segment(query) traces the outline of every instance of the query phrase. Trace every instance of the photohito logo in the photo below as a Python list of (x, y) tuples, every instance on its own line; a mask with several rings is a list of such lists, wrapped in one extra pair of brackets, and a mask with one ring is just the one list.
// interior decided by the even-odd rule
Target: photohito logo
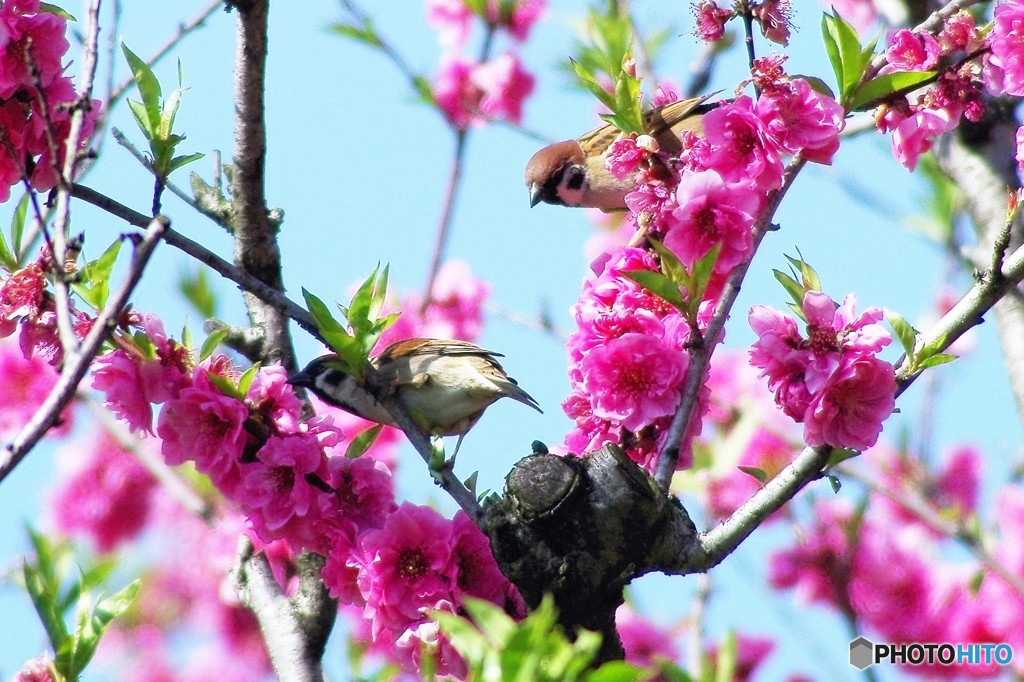
[(861, 636), (850, 642), (850, 664), (862, 671), (875, 663), (888, 662), (894, 664), (919, 665), (995, 665), (1008, 665), (1013, 657), (1012, 647), (1004, 643), (997, 644), (991, 643), (928, 643), (876, 644)]

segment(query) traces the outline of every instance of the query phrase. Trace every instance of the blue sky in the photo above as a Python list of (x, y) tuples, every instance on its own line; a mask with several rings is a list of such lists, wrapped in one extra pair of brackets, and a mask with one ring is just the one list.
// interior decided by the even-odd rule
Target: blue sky
[[(390, 262), (393, 285), (401, 292), (423, 287), (452, 156), (453, 136), (437, 113), (418, 103), (397, 70), (381, 56), (329, 33), (325, 27), (339, 16), (333, 3), (277, 4), (272, 5), (268, 82), (268, 200), (285, 211), (281, 240), (287, 290), (296, 301), (303, 286), (327, 300), (345, 298), (349, 283), (364, 278), (379, 261)], [(855, 290), (862, 304), (892, 307), (913, 321), (928, 313), (944, 272), (939, 249), (906, 227), (924, 193), (892, 158), (886, 141), (870, 135), (843, 146), (833, 167), (808, 166), (776, 216), (782, 229), (770, 235), (754, 262), (727, 331), (726, 346), (740, 349), (754, 338), (746, 324), (746, 309), (755, 302), (782, 307), (787, 297), (770, 273), (799, 248), (835, 299)], [(547, 206), (530, 209), (521, 171), (538, 143), (506, 127), (494, 126), (472, 132), (448, 256), (466, 260), (493, 284), (492, 305), (532, 318), (547, 310), (561, 329), (571, 329), (569, 312), (588, 264), (581, 248), (593, 231), (584, 212)], [(528, 453), (532, 439), (558, 444), (571, 424), (558, 407), (568, 390), (562, 342), (491, 313), (480, 344), (506, 354), (505, 368), (543, 405), (543, 416), (507, 400), (494, 406), (464, 443), (458, 465), (480, 471), (480, 488), (499, 489), (512, 463)], [(839, 624), (787, 601), (763, 599), (764, 536), (754, 538), (715, 572), (709, 629), (714, 638), (733, 626), (785, 638), (764, 679), (796, 669), (833, 680), (849, 639)], [(993, 330), (979, 332), (975, 354), (940, 370), (943, 393), (934, 416), (935, 443), (973, 441), (987, 451), (989, 471), (1004, 471), (1022, 439)], [(187, 90), (178, 119), (184, 152), (221, 150), (226, 161), (232, 147), (234, 16), (217, 11), (206, 28), (188, 38), (156, 71), (167, 91), (174, 87), (176, 58), (181, 60)], [(566, 76), (554, 68), (572, 55), (572, 32), (583, 12), (582, 2), (557, 2), (522, 54), (527, 67), (538, 76), (536, 93), (526, 106), (523, 124), (556, 140), (573, 137), (594, 126), (594, 102), (566, 85)], [(41, 447), (4, 483), (0, 503), (0, 567), (13, 569), (25, 544), (21, 521), (37, 517), (42, 493), (53, 473), (53, 448)], [(433, 74), (439, 52), (433, 32), (425, 26), (422, 0), (366, 3), (379, 29), (419, 72)], [(119, 36), (140, 56), (151, 54), (183, 22), (198, 14), (206, 2), (185, 0), (175, 3), (126, 3)], [(160, 247), (134, 307), (162, 313), (170, 331), (188, 323), (197, 335), (202, 321), (168, 291), (193, 264), (169, 247)], [(0, 585), (0, 623), (18, 636), (0, 639), (0, 676), (7, 676), (43, 648), (43, 634), (22, 593)], [(152, 180), (124, 150), (107, 138), (101, 160), (85, 183), (141, 211), (148, 207)], [(819, 43), (820, 6), (799, 2), (788, 70), (833, 80)], [(688, 612), (693, 580), (655, 576), (638, 581), (637, 604), (665, 620)], [(682, 3), (659, 72), (685, 82), (697, 47)], [(230, 258), (229, 236), (170, 197), (164, 206), (176, 229)], [(411, 449), (402, 452), (401, 493), (407, 499), (454, 508), (432, 484)], [(96, 255), (126, 227), (86, 206), (75, 210), (74, 227), (88, 231), (87, 252)], [(917, 385), (900, 401), (902, 412), (887, 423), (885, 437), (915, 426), (922, 390)], [(731, 90), (745, 70), (738, 51), (721, 59), (711, 89)], [(219, 282), (222, 318), (244, 323), (244, 311), (233, 287)], [(636, 3), (641, 27), (663, 26), (664, 3)], [(294, 341), (302, 362), (319, 353), (318, 343), (297, 330)], [(113, 122), (137, 143), (141, 140), (124, 108), (114, 111)], [(187, 168), (211, 181), (209, 157)], [(7, 224), (11, 206), (2, 206), (0, 225)], [(186, 173), (178, 172), (177, 183), (187, 185)], [(970, 283), (950, 282), (962, 292)], [(119, 61), (117, 81), (127, 74)], [(80, 5), (66, 7), (81, 18)], [(344, 659), (336, 648), (333, 665)]]

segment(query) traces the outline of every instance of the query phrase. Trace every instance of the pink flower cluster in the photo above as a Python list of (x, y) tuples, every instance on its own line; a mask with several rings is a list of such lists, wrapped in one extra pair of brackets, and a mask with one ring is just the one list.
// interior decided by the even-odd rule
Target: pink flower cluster
[(517, 592), (499, 570), (490, 552), (488, 540), (462, 511), (449, 521), (432, 509), (405, 503), (390, 514), (379, 528), (366, 531), (349, 547), (336, 546), (328, 558), (323, 576), (332, 594), (345, 603), (361, 606), (371, 628), (371, 638), (375, 641), (393, 642), (393, 654), (410, 669), (418, 669), (424, 646), (436, 655), (439, 674), (465, 675), (465, 667), (458, 655), (440, 635), (430, 611), (458, 612), (464, 596), (490, 600), (521, 616), (523, 607)]
[[(0, 402), (0, 437), (9, 438), (18, 432), (29, 420), (48, 396), (57, 382), (58, 374), (54, 369), (38, 356), (25, 356), (22, 350), (11, 341), (0, 342), (0, 374), (4, 379), (4, 388)], [(67, 434), (72, 426), (72, 411), (67, 408), (61, 416), (61, 420), (51, 433), (58, 436)]]
[[(941, 557), (943, 548), (954, 540), (939, 533), (881, 492), (870, 494), (864, 511), (858, 511), (845, 499), (817, 502), (814, 520), (798, 544), (771, 557), (771, 583), (778, 588), (794, 588), (805, 600), (822, 602), (856, 618), (858, 624), (890, 642), (948, 642), (977, 643), (1008, 642), (1015, 648), (1024, 644), (1019, 625), (1024, 617), (1024, 595), (986, 568), (969, 562), (955, 563)], [(980, 457), (976, 451), (964, 447), (950, 453), (934, 480), (915, 479), (922, 470), (920, 464), (884, 448), (867, 456), (877, 459), (880, 488), (898, 496), (912, 492), (926, 502), (937, 517), (955, 513), (961, 519), (974, 513), (978, 494)], [(1012, 539), (1024, 531), (1024, 488), (1012, 485), (1000, 491), (994, 511), (1001, 539), (992, 539), (994, 559), (1014, 576), (1024, 575), (1024, 553)], [(999, 673), (997, 666), (936, 667), (916, 670), (935, 678), (990, 677)], [(941, 492), (935, 497), (929, 492), (936, 484)], [(1014, 660), (1013, 667), (1019, 673), (1023, 666)]]
[[(41, 10), (39, 0), (22, 0), (18, 2), (5, 2), (0, 9), (0, 132), (0, 202), (8, 200), (12, 186), (27, 178), (35, 189), (48, 190), (56, 184), (57, 176), (55, 165), (62, 163), (71, 118), (68, 106), (78, 99), (71, 78), (64, 74), (63, 58), (70, 46), (66, 36), (66, 19), (49, 11)], [(99, 111), (99, 101), (92, 101), (87, 109), (83, 134), (85, 140), (91, 135), (94, 120)], [(57, 144), (55, 150), (50, 147), (50, 136)]]
[[(784, 45), (788, 44), (791, 28), (790, 14), (792, 10), (790, 0), (763, 0), (751, 4), (751, 14), (761, 28), (763, 34), (768, 40)], [(734, 10), (721, 8), (714, 0), (700, 0), (692, 6), (696, 19), (695, 34), (703, 40), (713, 42), (721, 39), (724, 35), (724, 27), (729, 20), (738, 15)]]
[[(196, 367), (187, 350), (165, 335), (161, 321), (147, 314), (140, 318), (140, 330), (118, 348), (98, 358), (92, 386), (103, 393), (110, 409), (135, 431), (155, 435), (165, 461), (172, 466), (191, 462), (243, 516), (258, 548), (273, 556), (279, 581), (286, 586), (291, 556), (304, 549), (329, 557), (322, 575), (330, 590), (344, 604), (358, 605), (370, 626), (370, 641), (411, 670), (417, 670), (424, 645), (439, 651), (440, 666), (452, 672), (462, 671), (462, 662), (440, 635), (428, 611), (436, 609), (458, 612), (466, 594), (519, 609), (514, 590), (497, 568), (486, 537), (463, 515), (449, 522), (431, 509), (395, 504), (391, 470), (375, 456), (389, 459), (397, 438), (388, 435), (361, 457), (347, 458), (346, 447), (368, 424), (354, 418), (335, 420), (333, 409), (305, 421), (282, 367), (270, 366), (244, 379), (225, 356), (213, 355)], [(149, 477), (115, 448), (109, 448), (85, 465), (85, 473), (72, 478), (63, 492), (59, 521), (66, 530), (89, 532), (104, 550), (135, 533), (136, 527), (126, 528), (81, 489), (87, 480), (92, 491), (122, 492), (139, 475), (129, 517), (140, 525), (147, 516)], [(487, 286), (465, 277), (466, 272), (453, 265), (435, 290), (438, 298), (432, 305), (441, 321), (469, 330)], [(160, 407), (153, 429), (154, 404)]]
[[(911, 102), (904, 98), (889, 102), (875, 110), (876, 125), (881, 132), (892, 132), (892, 150), (898, 161), (910, 170), (914, 169), (921, 154), (927, 152), (936, 137), (953, 129), (963, 116), (972, 121), (978, 121), (984, 111), (980, 100), (981, 70), (972, 60), (940, 74), (936, 82)], [(982, 46), (982, 39), (971, 14), (962, 11), (949, 18), (938, 35), (901, 29), (892, 34), (885, 54), (888, 62), (880, 73), (930, 70), (936, 68), (940, 59), (958, 53), (974, 52)]]
[[(844, 124), (844, 111), (834, 100), (813, 90), (804, 79), (787, 80), (781, 68), (781, 58), (759, 60), (763, 74), (773, 74), (759, 82), (764, 91), (758, 102), (745, 95), (719, 105), (703, 116), (704, 138), (684, 133), (683, 150), (678, 159), (661, 158), (658, 162), (646, 162), (635, 141), (622, 141), (609, 155), (608, 168), (621, 178), (635, 171), (638, 186), (625, 197), (634, 223), (643, 222), (653, 236), (662, 238), (665, 244), (688, 268), (717, 245), (721, 247), (714, 270), (720, 277), (750, 257), (752, 248), (751, 228), (767, 192), (781, 188), (784, 170), (782, 155), (799, 153), (811, 161), (828, 164), (838, 148), (838, 135)], [(722, 278), (712, 281), (707, 297), (713, 297)]]
[(804, 441), (811, 446), (825, 445), (862, 450), (875, 444), (885, 420), (894, 409), (896, 384), (893, 365), (875, 356), (892, 338), (879, 323), (883, 311), (871, 307), (858, 316), (855, 297), (850, 293), (839, 307), (826, 294), (809, 290), (804, 296), (802, 310), (807, 323), (807, 337), (801, 336), (795, 319), (763, 305), (752, 306), (749, 315), (750, 325), (759, 338), (750, 349), (750, 362), (767, 377), (777, 405), (793, 420), (804, 425)]
[[(39, 355), (52, 365), (59, 365), (63, 358), (63, 350), (58, 335), (56, 308), (52, 295), (46, 291), (47, 277), (45, 267), (52, 259), (44, 248), (44, 253), (38, 260), (11, 274), (0, 283), (0, 338), (7, 337), (20, 330), (19, 343), (23, 354), (26, 359)], [(91, 327), (92, 318), (72, 306), (70, 311), (74, 321), (72, 325), (73, 331), (78, 338), (84, 338)]]
[(461, 130), (497, 119), (518, 123), (521, 119), (523, 103), (533, 90), (535, 78), (523, 69), (516, 54), (510, 50), (496, 57), (482, 61), (462, 56), (474, 19), (482, 21), (488, 42), (496, 32), (506, 33), (515, 44), (524, 41), (535, 23), (545, 15), (546, 0), (488, 0), (483, 6), (484, 12), (478, 15), (466, 0), (427, 0), (427, 22), (439, 31), (439, 40), (445, 51), (433, 88), (434, 99), (454, 127)]
[[(569, 374), (572, 391), (562, 406), (566, 414), (575, 420), (576, 426), (566, 439), (566, 448), (582, 455), (610, 442), (620, 445), (637, 461), (648, 466), (680, 400), (680, 389), (690, 363), (685, 348), (692, 331), (680, 312), (627, 277), (624, 273), (640, 270), (654, 271), (658, 267), (650, 253), (641, 249), (624, 247), (597, 260), (592, 266), (595, 276), (585, 281), (581, 295), (572, 310), (578, 327), (568, 341), (570, 360)], [(699, 413), (689, 427), (680, 467), (689, 467), (689, 439), (700, 431)]]

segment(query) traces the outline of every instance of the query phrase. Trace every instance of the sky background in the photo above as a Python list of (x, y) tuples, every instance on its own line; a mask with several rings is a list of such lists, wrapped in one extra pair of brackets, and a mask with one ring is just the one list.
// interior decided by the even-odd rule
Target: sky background
[[(390, 263), (392, 285), (398, 293), (421, 289), (425, 282), (455, 139), (438, 112), (414, 101), (409, 85), (386, 58), (326, 30), (341, 14), (334, 2), (272, 4), (267, 83), (268, 203), (285, 211), (280, 241), (287, 292), (297, 301), (303, 286), (326, 300), (345, 300), (350, 283), (365, 278), (378, 262)], [(463, 259), (492, 284), (491, 309), (480, 344), (506, 354), (505, 367), (545, 408), (542, 416), (510, 400), (496, 403), (465, 441), (459, 459), (461, 477), (479, 469), (481, 489), (499, 489), (512, 464), (529, 453), (532, 439), (558, 444), (571, 425), (559, 407), (568, 390), (563, 340), (511, 320), (504, 310), (532, 320), (549, 313), (558, 329), (571, 332), (570, 308), (588, 268), (582, 245), (595, 233), (586, 212), (547, 206), (530, 209), (521, 174), (538, 143), (507, 127), (472, 130), (447, 257)], [(727, 330), (726, 347), (743, 349), (755, 338), (746, 323), (746, 310), (756, 302), (782, 308), (788, 298), (771, 274), (798, 250), (819, 271), (826, 291), (837, 299), (854, 290), (861, 304), (897, 309), (910, 321), (922, 320), (933, 308), (934, 294), (947, 275), (940, 249), (907, 226), (925, 193), (892, 157), (887, 141), (869, 134), (844, 145), (832, 167), (808, 166), (776, 215), (781, 231), (770, 234), (756, 257)], [(784, 598), (766, 600), (764, 550), (783, 530), (772, 528), (758, 533), (714, 573), (708, 635), (717, 640), (731, 627), (781, 640), (761, 679), (799, 671), (824, 679), (856, 679), (845, 658), (850, 636), (831, 615)], [(983, 448), (989, 473), (999, 479), (1019, 453), (1021, 431), (992, 327), (977, 332), (974, 353), (937, 371), (941, 397), (932, 416), (936, 447), (970, 441)], [(176, 126), (188, 137), (178, 149), (209, 155), (173, 178), (185, 187), (188, 170), (212, 181), (211, 152), (219, 149), (229, 161), (232, 147), (232, 73), (235, 17), (219, 11), (155, 70), (168, 93), (174, 86), (179, 58), (187, 87)], [(526, 104), (523, 125), (555, 140), (574, 137), (596, 125), (594, 100), (569, 86), (563, 71), (585, 6), (582, 2), (556, 1), (521, 53), (526, 67), (538, 77), (536, 91)], [(15, 570), (26, 545), (22, 522), (37, 518), (55, 469), (54, 446), (36, 449), (0, 489), (0, 571)], [(434, 74), (440, 52), (434, 32), (425, 24), (423, 0), (392, 0), (364, 4), (381, 32), (421, 74)], [(135, 298), (135, 309), (158, 311), (173, 334), (187, 323), (198, 337), (202, 320), (170, 290), (196, 265), (163, 244)], [(119, 35), (139, 56), (147, 57), (208, 4), (191, 0), (163, 3), (125, 1)], [(0, 637), (0, 678), (5, 679), (44, 648), (44, 634), (23, 592), (0, 584), (0, 631), (15, 635)], [(150, 202), (152, 178), (107, 135), (99, 162), (84, 183), (144, 213)], [(698, 47), (684, 3), (671, 18), (665, 3), (638, 0), (633, 4), (641, 27), (648, 31), (674, 23), (657, 71), (685, 84)], [(797, 1), (788, 71), (834, 80), (821, 48), (818, 3)], [(638, 609), (666, 623), (688, 612), (695, 580), (652, 575), (637, 582), (634, 596)], [(230, 259), (230, 237), (168, 195), (164, 207), (176, 229)], [(402, 449), (399, 497), (453, 511), (454, 505), (437, 492), (411, 448)], [(96, 257), (127, 226), (87, 206), (77, 205), (73, 228), (87, 231), (86, 257)], [(887, 421), (884, 436), (893, 439), (917, 423), (924, 385), (917, 385), (900, 400), (901, 413)], [(745, 60), (737, 50), (721, 58), (710, 89), (730, 90), (745, 74)], [(214, 277), (223, 320), (244, 324), (244, 310), (233, 286)], [(124, 106), (113, 111), (112, 122), (138, 144), (142, 139)], [(316, 341), (296, 329), (295, 344), (301, 363), (321, 352)], [(345, 657), (339, 646), (328, 653), (328, 665), (337, 672)], [(104, 4), (102, 45), (110, 42), (110, 7)], [(12, 206), (0, 206), (0, 225), (8, 224)], [(65, 7), (79, 18), (85, 15), (77, 1)], [(970, 283), (960, 278), (948, 283), (963, 292)], [(118, 57), (115, 82), (128, 76)], [(818, 483), (813, 493), (825, 496), (828, 484)]]

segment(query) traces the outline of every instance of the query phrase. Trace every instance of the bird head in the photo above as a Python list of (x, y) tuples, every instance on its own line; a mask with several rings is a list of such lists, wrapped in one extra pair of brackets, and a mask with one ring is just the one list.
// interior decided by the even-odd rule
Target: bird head
[(552, 204), (574, 206), (579, 205), (584, 192), (587, 178), (586, 156), (582, 147), (577, 140), (568, 140), (546, 146), (534, 154), (526, 166), (525, 181), (530, 193), (531, 208), (541, 202)]

